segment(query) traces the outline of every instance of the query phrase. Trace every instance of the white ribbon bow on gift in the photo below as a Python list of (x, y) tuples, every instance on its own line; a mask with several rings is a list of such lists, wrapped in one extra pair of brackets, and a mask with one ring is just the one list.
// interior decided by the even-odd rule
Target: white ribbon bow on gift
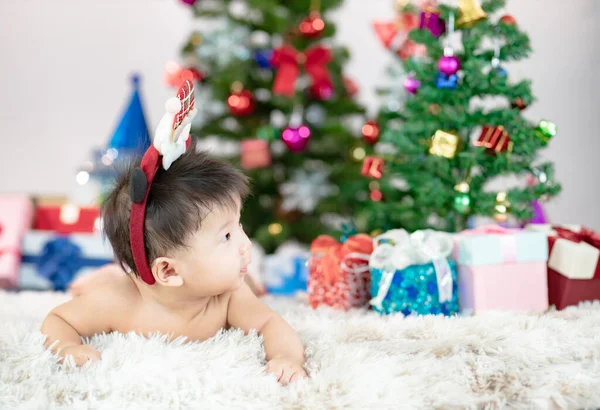
[(396, 272), (404, 269), (411, 265), (433, 263), (436, 275), (440, 303), (452, 300), (453, 286), (452, 273), (447, 260), (453, 249), (453, 240), (451, 234), (430, 230), (421, 230), (410, 234), (402, 229), (395, 229), (374, 238), (374, 250), (370, 259), (370, 267), (384, 270), (379, 285), (378, 295), (369, 302), (375, 307), (382, 308), (382, 303), (387, 295), (393, 279)]

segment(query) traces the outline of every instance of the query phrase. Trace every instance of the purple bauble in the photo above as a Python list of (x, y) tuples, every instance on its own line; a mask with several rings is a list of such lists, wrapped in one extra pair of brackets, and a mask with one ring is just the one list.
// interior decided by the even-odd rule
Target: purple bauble
[(309, 141), (310, 137), (310, 129), (306, 126), (303, 125), (297, 128), (292, 127), (288, 127), (282, 132), (281, 136), (284, 142), (290, 151), (297, 152), (302, 152), (306, 147)]
[(196, 0), (181, 0), (183, 3), (188, 5), (193, 6), (195, 4)]
[(409, 76), (404, 80), (404, 84), (403, 84), (406, 91), (412, 94), (416, 94), (417, 91), (420, 86), (420, 81), (411, 76)]
[(457, 73), (460, 67), (460, 63), (458, 59), (454, 56), (444, 56), (439, 59), (438, 65), (439, 71), (443, 73), (448, 76)]

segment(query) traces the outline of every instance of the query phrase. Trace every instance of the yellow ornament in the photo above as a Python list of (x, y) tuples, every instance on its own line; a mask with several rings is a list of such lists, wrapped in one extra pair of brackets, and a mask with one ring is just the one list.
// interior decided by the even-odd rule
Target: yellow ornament
[(429, 151), (431, 154), (445, 157), (451, 159), (455, 156), (460, 144), (460, 136), (456, 134), (446, 131), (438, 130), (432, 138), (431, 145)]
[(497, 194), (496, 198), (496, 202), (495, 209), (496, 213), (494, 216), (495, 220), (500, 223), (508, 221), (510, 207), (510, 203), (507, 199), (507, 193), (502, 191)]
[(479, 4), (477, 0), (458, 0), (459, 17), (456, 22), (456, 26), (459, 28), (467, 28), (472, 27), (476, 25), (487, 18), (487, 14), (483, 10)]
[(280, 234), (283, 230), (283, 228), (281, 224), (277, 223), (273, 223), (268, 226), (268, 231), (271, 235), (275, 236)]
[(366, 156), (366, 150), (362, 147), (358, 147), (352, 148), (351, 152), (351, 156), (354, 161), (358, 162), (362, 162)]
[(194, 33), (191, 37), (190, 42), (194, 47), (198, 47), (201, 43), (202, 45), (203, 40), (202, 36), (198, 33)]

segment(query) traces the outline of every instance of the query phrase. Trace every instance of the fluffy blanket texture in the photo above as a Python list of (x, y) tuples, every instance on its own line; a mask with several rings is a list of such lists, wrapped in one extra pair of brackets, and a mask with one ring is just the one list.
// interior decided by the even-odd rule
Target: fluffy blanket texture
[(265, 358), (261, 338), (255, 334), (245, 335), (240, 331), (225, 331), (202, 343), (187, 343), (183, 340), (168, 341), (163, 335), (145, 339), (134, 334), (112, 334), (94, 336), (89, 342), (103, 353), (102, 361), (80, 368), (57, 364), (57, 359), (43, 348), (43, 336), (39, 331), (41, 321), (51, 308), (67, 299), (68, 295), (57, 293), (9, 293), (0, 291), (0, 409), (49, 408), (171, 409), (176, 408), (331, 409), (375, 409), (408, 408), (423, 409), (480, 408), (591, 408), (600, 404), (600, 303), (588, 303), (559, 312), (552, 311), (542, 315), (501, 312), (459, 318), (427, 317), (382, 317), (367, 311), (338, 312), (325, 308), (314, 311), (300, 299), (265, 299), (297, 330), (307, 349), (307, 368), (311, 378), (286, 387), (280, 386), (272, 376), (264, 374)]

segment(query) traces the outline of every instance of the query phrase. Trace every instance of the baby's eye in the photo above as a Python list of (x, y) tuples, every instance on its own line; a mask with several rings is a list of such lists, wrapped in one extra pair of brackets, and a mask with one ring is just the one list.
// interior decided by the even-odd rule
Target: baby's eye
[(231, 238), (231, 233), (226, 233), (228, 234), (224, 235), (221, 241), (222, 242), (228, 242)]

